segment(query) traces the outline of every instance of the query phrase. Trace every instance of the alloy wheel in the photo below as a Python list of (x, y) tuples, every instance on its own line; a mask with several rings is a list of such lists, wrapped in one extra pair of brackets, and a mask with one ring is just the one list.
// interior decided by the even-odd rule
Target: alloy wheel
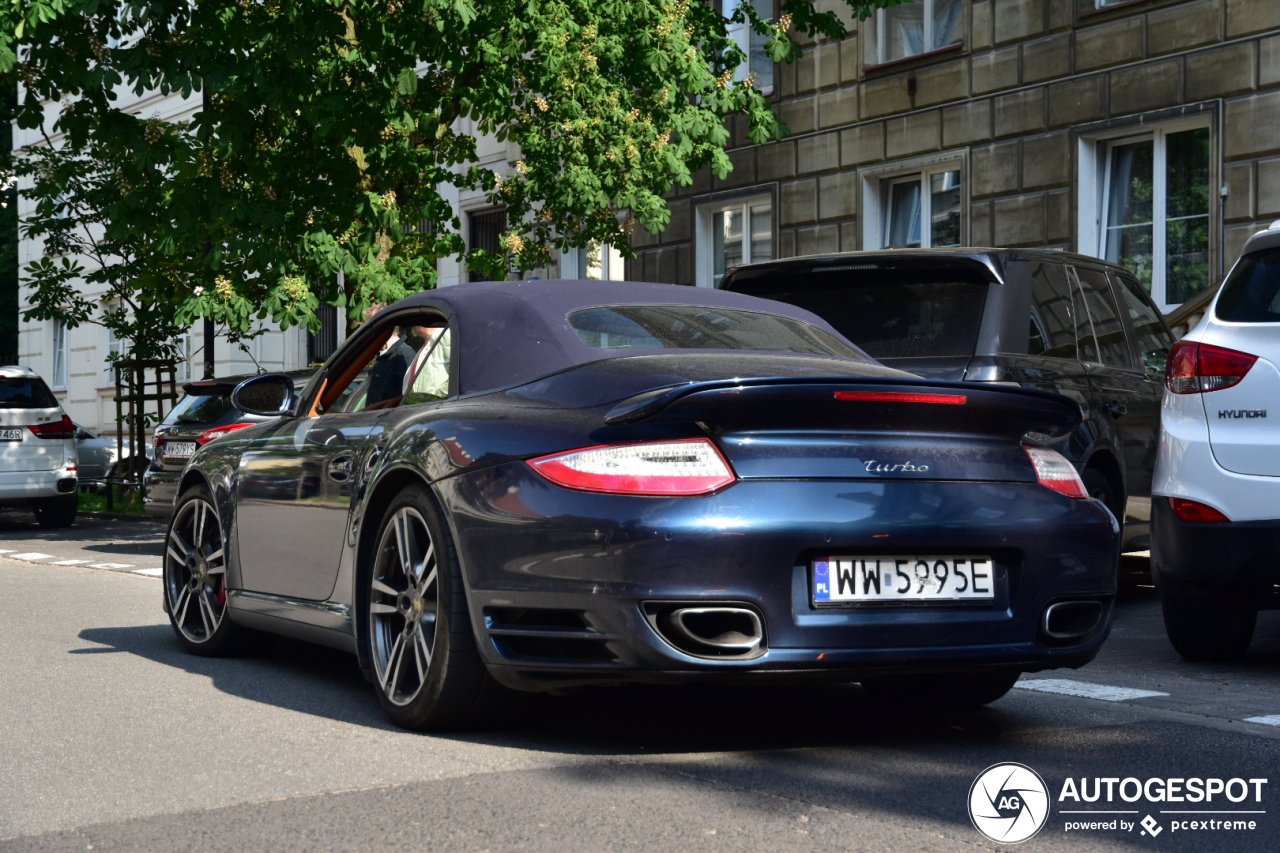
[(166, 546), (164, 574), (169, 611), (174, 625), (187, 640), (197, 644), (208, 642), (218, 629), (226, 612), (226, 565), (220, 523), (214, 507), (202, 496), (188, 501), (180, 507), (170, 526)]
[(436, 628), (439, 606), (439, 578), (434, 544), (423, 516), (413, 506), (402, 506), (391, 515), (383, 529), (372, 574), (369, 606), (372, 656), (378, 685), (388, 701), (397, 706), (407, 705), (420, 694), (426, 682), (436, 644)]

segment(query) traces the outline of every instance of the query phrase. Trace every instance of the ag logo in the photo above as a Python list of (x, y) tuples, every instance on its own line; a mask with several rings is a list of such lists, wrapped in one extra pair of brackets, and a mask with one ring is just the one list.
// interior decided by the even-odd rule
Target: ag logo
[(1017, 763), (1001, 763), (989, 767), (976, 778), (970, 790), (968, 806), (971, 819), (976, 828), (989, 839), (1002, 843), (1018, 843), (1031, 838), (1045, 825), (1049, 811), (1049, 795), (1043, 779), (1033, 769)]

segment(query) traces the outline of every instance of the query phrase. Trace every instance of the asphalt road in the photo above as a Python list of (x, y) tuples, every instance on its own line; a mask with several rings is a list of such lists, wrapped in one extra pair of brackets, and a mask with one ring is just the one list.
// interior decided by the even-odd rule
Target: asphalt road
[[(606, 850), (789, 851), (1006, 849), (975, 830), (966, 804), (976, 776), (998, 762), (1020, 762), (1043, 776), (1050, 798), (1044, 830), (1020, 846), (1028, 850), (1275, 850), (1280, 840), (1280, 726), (1244, 721), (1280, 713), (1280, 615), (1266, 613), (1248, 659), (1231, 667), (1186, 665), (1166, 645), (1152, 593), (1139, 590), (1122, 601), (1113, 635), (1099, 660), (1080, 671), (1039, 673), (998, 703), (980, 711), (894, 710), (872, 703), (856, 685), (804, 689), (648, 688), (584, 691), (569, 697), (537, 697), (500, 728), (463, 735), (431, 736), (397, 731), (385, 721), (371, 688), (347, 655), (284, 640), (236, 660), (195, 658), (180, 651), (161, 612), (159, 581), (133, 572), (157, 565), (162, 527), (141, 522), (84, 521), (66, 537), (51, 537), (14, 513), (0, 514), (0, 586), (0, 830), (0, 851), (443, 850), (601, 851)], [(1061, 800), (1066, 779), (1131, 778), (1265, 779), (1259, 801), (1188, 803)], [(1173, 820), (1254, 820), (1253, 830), (1175, 829)], [(1137, 824), (1130, 829), (1065, 830), (1080, 820)], [(1171, 815), (1189, 810), (1233, 811), (1233, 815)], [(1141, 834), (1148, 815), (1159, 834)], [(1128, 814), (1067, 814), (1105, 809)]]

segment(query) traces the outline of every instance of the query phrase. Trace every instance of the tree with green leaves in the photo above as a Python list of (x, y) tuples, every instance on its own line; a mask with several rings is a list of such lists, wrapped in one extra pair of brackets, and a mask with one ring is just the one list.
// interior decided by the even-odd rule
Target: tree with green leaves
[[(751, 140), (767, 142), (785, 131), (750, 78), (735, 81), (735, 69), (747, 58), (726, 35), (727, 18), (700, 0), (0, 0), (0, 77), (20, 81), (19, 127), (40, 130), (43, 141), (17, 161), (38, 207), (25, 228), (54, 254), (25, 271), (34, 294), (29, 317), (60, 317), (70, 325), (92, 319), (95, 307), (76, 288), (81, 277), (103, 284), (118, 312), (103, 319), (137, 347), (205, 315), (240, 333), (263, 317), (287, 325), (311, 321), (320, 303), (343, 305), (354, 319), (364, 306), (434, 285), (437, 259), (452, 255), (495, 273), (509, 262), (527, 270), (547, 264), (551, 251), (596, 241), (622, 246), (634, 225), (660, 232), (670, 219), (664, 197), (700, 168), (729, 172), (727, 117), (744, 114)], [(846, 31), (837, 15), (806, 0), (780, 0), (777, 21), (763, 20), (747, 1), (731, 17), (768, 37), (767, 50), (775, 61), (793, 61), (801, 51), (793, 33), (838, 37)], [(501, 256), (466, 250), (444, 190), (448, 187), (483, 192), (509, 216)], [(117, 106), (125, 92), (200, 95), (202, 106), (188, 123), (126, 113)], [(478, 135), (515, 144), (521, 158), (505, 176), (476, 165)], [(859, 17), (903, 0), (843, 0)], [(91, 267), (79, 268), (72, 254), (87, 255)]]

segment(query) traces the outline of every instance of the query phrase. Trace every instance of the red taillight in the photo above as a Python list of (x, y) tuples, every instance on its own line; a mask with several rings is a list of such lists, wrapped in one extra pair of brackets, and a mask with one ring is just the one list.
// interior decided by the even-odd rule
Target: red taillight
[(530, 464), (539, 474), (558, 485), (586, 491), (642, 495), (688, 496), (706, 494), (733, 483), (736, 478), (727, 462), (709, 439), (701, 438), (684, 440), (592, 447), (530, 460)]
[(1022, 446), (1033, 466), (1039, 483), (1056, 492), (1072, 498), (1088, 498), (1088, 492), (1074, 466), (1061, 454), (1051, 449), (1026, 445)]
[(1230, 522), (1229, 518), (1219, 511), (1205, 504), (1190, 500), (1178, 498), (1169, 498), (1169, 504), (1176, 518), (1184, 523), (1213, 523)]
[(1171, 349), (1166, 370), (1166, 386), (1173, 394), (1189, 394), (1210, 392), (1230, 387), (1239, 383), (1249, 371), (1257, 360), (1256, 356), (1212, 345), (1180, 340)]
[(74, 425), (69, 416), (64, 414), (60, 420), (46, 423), (30, 425), (29, 429), (38, 437), (44, 439), (69, 439), (74, 438), (75, 430)]
[(253, 423), (237, 423), (208, 429), (201, 434), (196, 440), (202, 446), (223, 436), (231, 432), (254, 425)]
[(870, 392), (836, 391), (834, 399), (842, 401), (889, 402), (951, 405), (963, 405), (967, 403), (967, 396), (951, 394), (896, 392)]

